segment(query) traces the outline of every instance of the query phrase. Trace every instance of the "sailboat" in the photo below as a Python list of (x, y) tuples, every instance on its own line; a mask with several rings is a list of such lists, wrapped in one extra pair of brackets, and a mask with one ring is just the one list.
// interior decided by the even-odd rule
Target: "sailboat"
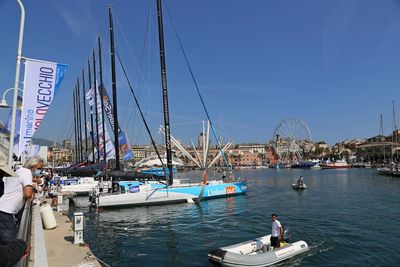
[[(213, 198), (233, 196), (247, 193), (247, 183), (245, 180), (241, 181), (230, 181), (216, 180), (208, 181), (206, 170), (204, 173), (202, 182), (192, 183), (192, 179), (173, 179), (173, 171), (172, 156), (171, 139), (169, 119), (168, 96), (167, 87), (164, 42), (161, 0), (157, 0), (157, 7), (160, 55), (164, 118), (164, 131), (167, 160), (167, 166), (169, 171), (165, 177), (165, 182), (160, 180), (144, 180), (138, 179), (134, 181), (114, 181), (112, 185), (111, 192), (99, 192), (104, 191), (99, 188), (91, 197), (92, 203), (98, 207), (105, 208), (164, 204), (186, 202), (192, 203)], [(113, 24), (111, 8), (109, 7), (110, 36), (111, 44), (111, 52), (113, 55)]]

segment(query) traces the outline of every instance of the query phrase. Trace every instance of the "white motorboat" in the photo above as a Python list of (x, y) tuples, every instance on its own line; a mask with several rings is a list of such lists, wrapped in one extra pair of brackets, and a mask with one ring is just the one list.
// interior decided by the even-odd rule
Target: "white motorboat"
[(96, 186), (100, 183), (97, 181), (95, 181), (93, 177), (83, 177), (79, 178), (74, 178), (63, 180), (63, 184), (62, 187), (61, 192), (72, 192), (76, 194), (77, 195), (89, 195), (89, 191), (90, 192), (97, 187)]
[(292, 243), (281, 242), (281, 247), (279, 248), (272, 249), (270, 245), (270, 239), (271, 235), (267, 235), (262, 237), (237, 244), (216, 249), (209, 252), (208, 255), (209, 260), (220, 264), (224, 266), (250, 266), (254, 267), (269, 266), (288, 259), (294, 256), (309, 250), (308, 244), (304, 241), (299, 241)]

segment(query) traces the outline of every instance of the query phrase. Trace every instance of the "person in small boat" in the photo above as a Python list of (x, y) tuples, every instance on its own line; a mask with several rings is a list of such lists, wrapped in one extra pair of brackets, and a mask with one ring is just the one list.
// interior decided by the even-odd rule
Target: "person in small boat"
[(280, 240), (282, 240), (283, 234), (283, 229), (280, 222), (277, 220), (277, 216), (274, 212), (274, 214), (272, 214), (272, 228), (270, 242), (271, 240), (271, 246), (274, 248), (279, 248), (280, 246)]
[(304, 182), (303, 180), (303, 176), (300, 176), (297, 182), (297, 183), (299, 186), (303, 186)]

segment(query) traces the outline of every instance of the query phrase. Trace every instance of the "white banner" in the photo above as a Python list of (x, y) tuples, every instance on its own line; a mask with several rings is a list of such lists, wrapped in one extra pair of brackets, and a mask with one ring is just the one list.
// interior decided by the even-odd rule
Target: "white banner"
[(35, 60), (26, 59), (24, 84), (20, 133), (19, 150), (17, 156), (26, 151), (30, 143), (35, 132), (39, 127), (53, 100), (55, 95), (59, 89), (65, 73), (67, 69), (67, 65)]
[[(97, 104), (98, 118), (98, 122), (99, 130), (98, 128), (99, 138), (99, 146), (96, 145), (96, 152), (98, 148), (100, 151), (100, 155), (101, 159), (104, 159), (103, 138), (103, 132), (102, 123), (103, 119), (101, 107), (101, 101), (98, 90), (96, 90), (97, 94)], [(105, 127), (105, 135), (106, 149), (107, 159), (111, 159), (115, 158), (115, 148), (113, 143), (109, 135), (107, 127)], [(94, 90), (92, 87), (86, 94), (86, 98), (88, 101), (90, 108), (90, 112), (94, 117), (95, 113), (95, 109), (94, 104), (95, 106), (94, 95)], [(97, 131), (94, 131), (93, 135), (94, 137), (95, 142), (97, 141), (97, 137), (96, 135)], [(96, 127), (95, 120), (93, 126)]]

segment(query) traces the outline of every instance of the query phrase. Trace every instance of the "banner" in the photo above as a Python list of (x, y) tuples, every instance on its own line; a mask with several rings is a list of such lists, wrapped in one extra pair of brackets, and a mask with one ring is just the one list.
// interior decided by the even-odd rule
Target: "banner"
[(34, 134), (39, 127), (53, 100), (55, 95), (59, 89), (68, 65), (29, 59), (26, 58), (23, 96), (22, 111), (20, 130), (20, 134), (19, 149), (17, 155), (19, 155), (25, 151), (30, 143)]
[[(98, 128), (99, 140), (99, 144), (95, 144), (96, 151), (97, 153), (97, 149), (99, 150), (101, 159), (104, 159), (103, 130), (102, 124), (103, 120), (103, 118), (101, 110), (101, 100), (97, 91), (97, 102), (98, 120), (99, 130)], [(105, 126), (105, 139), (106, 149), (107, 159), (111, 159), (115, 158), (115, 150), (113, 142), (112, 142), (107, 129)], [(95, 113), (94, 89), (92, 88), (87, 92), (86, 97), (88, 101), (90, 109), (90, 113), (94, 115)], [(97, 141), (97, 131), (94, 131), (93, 134), (94, 140)], [(95, 128), (95, 124), (94, 122), (94, 126)]]
[[(124, 160), (128, 160), (133, 159), (134, 155), (132, 151), (126, 135), (124, 131), (119, 127), (118, 128), (118, 139), (120, 148), (120, 152), (123, 157)], [(98, 88), (99, 92), (101, 92), (103, 96), (103, 100), (102, 98), (104, 109), (105, 115), (108, 119), (112, 129), (114, 132), (114, 123), (113, 108), (109, 97), (105, 88), (101, 83)]]

